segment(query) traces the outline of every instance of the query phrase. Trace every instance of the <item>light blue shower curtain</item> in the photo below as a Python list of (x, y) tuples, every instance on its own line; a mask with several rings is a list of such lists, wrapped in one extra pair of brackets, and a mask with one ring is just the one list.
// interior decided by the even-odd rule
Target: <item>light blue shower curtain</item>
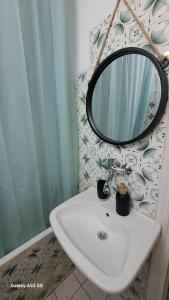
[(70, 65), (69, 48), (67, 44), (66, 8), (68, 4), (66, 0), (0, 0), (0, 7), (0, 256), (4, 255), (41, 231), (49, 225), (49, 214), (52, 209), (63, 201), (76, 193), (78, 188), (78, 138), (76, 116), (73, 101), (73, 86)]
[[(144, 129), (144, 125), (147, 109), (150, 99), (150, 95), (153, 90), (154, 80), (157, 72), (151, 61), (142, 55), (132, 54), (119, 58), (107, 67), (98, 80), (94, 91), (93, 112), (95, 122), (104, 134), (115, 140), (125, 141), (133, 138), (140, 134)], [(156, 96), (157, 108), (160, 97)], [(159, 86), (161, 82), (158, 80)]]

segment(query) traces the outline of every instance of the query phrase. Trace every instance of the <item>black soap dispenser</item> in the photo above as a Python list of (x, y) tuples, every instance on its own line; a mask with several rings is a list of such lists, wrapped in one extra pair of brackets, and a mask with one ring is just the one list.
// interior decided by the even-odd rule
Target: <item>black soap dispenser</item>
[(124, 216), (125, 216), (129, 215), (130, 207), (130, 197), (128, 193), (126, 185), (123, 183), (122, 182), (119, 186), (118, 191), (116, 194), (116, 211), (119, 215)]

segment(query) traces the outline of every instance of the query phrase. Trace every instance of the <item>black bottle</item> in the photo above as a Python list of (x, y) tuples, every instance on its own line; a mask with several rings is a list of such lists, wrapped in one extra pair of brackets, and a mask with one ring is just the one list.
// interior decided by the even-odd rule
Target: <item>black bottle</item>
[(124, 183), (121, 183), (119, 187), (119, 189), (117, 193), (116, 194), (116, 211), (119, 215), (124, 216), (125, 216), (129, 215), (130, 207), (130, 197), (127, 191), (127, 189)]

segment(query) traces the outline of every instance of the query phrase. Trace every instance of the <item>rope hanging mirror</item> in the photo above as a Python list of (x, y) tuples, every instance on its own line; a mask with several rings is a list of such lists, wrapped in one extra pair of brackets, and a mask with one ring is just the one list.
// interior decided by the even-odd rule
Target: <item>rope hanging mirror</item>
[[(153, 42), (144, 27), (142, 23), (135, 13), (127, 0), (117, 0), (115, 8), (113, 11), (99, 54), (94, 65), (93, 74), (88, 84), (88, 88), (86, 100), (86, 111), (88, 120), (91, 127), (98, 137), (105, 142), (112, 144), (121, 145), (135, 142), (150, 134), (157, 125), (165, 112), (166, 106), (168, 99), (168, 81), (167, 74), (169, 70), (169, 52), (163, 54)], [(113, 52), (108, 56), (102, 60), (103, 53), (106, 46), (107, 42), (119, 5), (123, 1), (126, 7), (153, 50), (153, 54), (142, 47), (125, 47)]]
[(139, 19), (134, 12), (127, 0), (117, 0), (117, 2), (112, 14), (111, 18), (110, 23), (107, 30), (103, 43), (98, 57), (95, 65), (94, 70), (94, 72), (100, 63), (106, 44), (109, 34), (111, 30), (116, 13), (119, 7), (121, 1), (123, 1), (129, 11), (146, 38), (150, 44), (152, 48), (156, 54), (160, 63), (162, 67), (162, 68), (166, 68), (169, 64), (169, 53), (167, 52), (166, 54), (162, 54), (156, 45), (154, 44), (144, 28), (144, 27)]

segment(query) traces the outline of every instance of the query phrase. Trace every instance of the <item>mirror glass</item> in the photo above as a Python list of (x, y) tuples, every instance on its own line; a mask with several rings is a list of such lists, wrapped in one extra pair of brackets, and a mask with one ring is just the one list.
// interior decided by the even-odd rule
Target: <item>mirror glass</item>
[(147, 57), (142, 54), (130, 54), (124, 55), (111, 62), (103, 71), (99, 77), (95, 85), (92, 97), (92, 102), (91, 106), (94, 125), (104, 136), (114, 141), (118, 141), (123, 142), (135, 139), (138, 136), (143, 133), (152, 121), (158, 110), (161, 98), (161, 82), (159, 74), (153, 62)]

